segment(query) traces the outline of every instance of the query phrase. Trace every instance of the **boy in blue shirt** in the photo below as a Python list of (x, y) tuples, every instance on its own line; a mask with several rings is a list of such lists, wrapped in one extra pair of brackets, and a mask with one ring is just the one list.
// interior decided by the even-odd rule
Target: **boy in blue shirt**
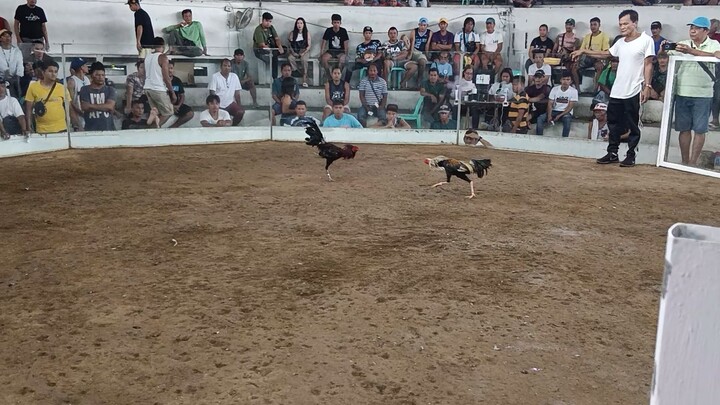
[(328, 116), (323, 123), (323, 127), (336, 128), (363, 128), (359, 121), (352, 115), (344, 113), (344, 107), (343, 100), (333, 100), (333, 115)]

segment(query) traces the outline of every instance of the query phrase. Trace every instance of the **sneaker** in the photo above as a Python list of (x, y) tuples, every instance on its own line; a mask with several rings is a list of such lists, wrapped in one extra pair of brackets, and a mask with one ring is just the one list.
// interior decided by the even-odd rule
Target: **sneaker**
[(615, 153), (610, 153), (610, 152), (603, 157), (596, 160), (597, 164), (607, 164), (620, 162), (617, 154)]
[(635, 156), (633, 155), (626, 155), (625, 159), (621, 162), (620, 163), (620, 167), (631, 167), (635, 166)]

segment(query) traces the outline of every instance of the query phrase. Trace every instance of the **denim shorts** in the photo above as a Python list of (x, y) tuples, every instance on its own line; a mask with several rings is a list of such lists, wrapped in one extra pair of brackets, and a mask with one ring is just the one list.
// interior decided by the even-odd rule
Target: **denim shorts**
[(708, 132), (708, 124), (713, 98), (676, 96), (675, 101), (675, 130), (680, 132), (683, 131), (694, 131), (695, 133), (704, 134)]

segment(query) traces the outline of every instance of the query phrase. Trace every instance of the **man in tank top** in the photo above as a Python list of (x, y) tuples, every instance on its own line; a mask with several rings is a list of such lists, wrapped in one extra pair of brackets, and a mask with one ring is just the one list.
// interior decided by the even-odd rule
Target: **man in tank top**
[(432, 35), (432, 31), (428, 29), (428, 19), (422, 16), (419, 20), (418, 27), (411, 31), (410, 37), (410, 41), (413, 47), (410, 60), (418, 64), (418, 82), (422, 81), (424, 77), (425, 71), (428, 61), (428, 56), (430, 39)]
[(155, 37), (153, 43), (154, 50), (146, 56), (144, 62), (146, 74), (144, 89), (146, 95), (150, 106), (156, 108), (160, 116), (160, 125), (164, 124), (174, 113), (173, 104), (176, 100), (176, 96), (173, 90), (169, 68), (169, 61), (167, 57), (163, 52), (165, 47), (165, 40), (161, 37)]

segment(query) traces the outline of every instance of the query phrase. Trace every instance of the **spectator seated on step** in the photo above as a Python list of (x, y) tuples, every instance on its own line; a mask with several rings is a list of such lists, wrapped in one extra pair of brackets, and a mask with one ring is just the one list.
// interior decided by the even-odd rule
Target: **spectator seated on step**
[(386, 108), (386, 119), (379, 119), (373, 127), (375, 128), (398, 129), (412, 129), (409, 123), (400, 117), (398, 115), (398, 106), (395, 104), (388, 104)]
[(181, 12), (182, 17), (182, 21), (162, 29), (164, 33), (168, 34), (168, 44), (170, 47), (170, 54), (177, 54), (192, 57), (196, 57), (202, 55), (207, 55), (207, 48), (205, 36), (202, 24), (198, 21), (193, 21), (191, 9), (186, 9)]
[(438, 119), (434, 120), (429, 128), (436, 130), (457, 130), (457, 123), (451, 116), (451, 110), (448, 105), (444, 104), (439, 107), (437, 115)]
[(533, 51), (533, 64), (528, 67), (528, 84), (530, 85), (534, 84), (535, 76), (536, 71), (542, 71), (544, 74), (543, 79), (547, 81), (546, 84), (550, 84), (549, 81), (551, 77), (552, 73), (551, 67), (548, 64), (544, 63), (545, 53), (542, 49), (537, 49)]
[(344, 113), (344, 103), (340, 100), (334, 100), (333, 103), (333, 109), (332, 107), (333, 114), (324, 119), (323, 127), (332, 128), (363, 128), (359, 121), (351, 114)]
[(369, 65), (374, 64), (380, 70), (383, 65), (383, 52), (381, 52), (382, 43), (378, 40), (372, 38), (373, 34), (373, 29), (369, 26), (365, 26), (363, 30), (363, 42), (356, 47), (356, 57), (351, 68), (349, 66), (346, 70), (344, 81), (350, 83), (352, 75), (355, 71), (369, 67)]
[(153, 128), (160, 128), (160, 120), (158, 112), (156, 108), (151, 108), (147, 117), (144, 117), (145, 113), (144, 111), (145, 103), (140, 100), (133, 100), (131, 104), (130, 112), (123, 121), (121, 126), (122, 130), (146, 129)]
[(13, 135), (25, 135), (29, 133), (26, 123), (25, 115), (17, 99), (11, 96), (8, 91), (8, 83), (4, 81), (0, 81), (0, 136), (4, 139), (8, 139)]
[(130, 114), (133, 101), (141, 101), (144, 105), (144, 111), (150, 111), (150, 108), (147, 97), (144, 93), (144, 88), (146, 76), (144, 60), (140, 59), (135, 64), (137, 71), (128, 75), (126, 81), (125, 102), (124, 111), (126, 115)]
[(289, 120), (289, 125), (292, 126), (306, 127), (312, 122), (319, 126), (323, 125), (319, 120), (314, 117), (307, 115), (307, 106), (306, 102), (302, 100), (298, 100), (295, 106), (295, 116)]
[(275, 116), (283, 114), (281, 101), (284, 79), (290, 78), (293, 84), (294, 82), (293, 90), (291, 95), (292, 99), (292, 109), (294, 109), (296, 100), (299, 100), (300, 93), (300, 89), (296, 81), (292, 76), (292, 67), (288, 62), (284, 62), (281, 66), (281, 76), (274, 80), (271, 86), (271, 95), (274, 102), (271, 113), (271, 121), (274, 126), (275, 124)]
[(185, 90), (181, 79), (175, 76), (174, 75), (174, 68), (175, 64), (174, 60), (169, 60), (169, 74), (171, 77), (171, 83), (177, 100), (173, 104), (173, 110), (177, 120), (169, 128), (177, 128), (191, 120), (194, 116), (194, 112), (190, 106), (184, 103), (185, 99)]
[(258, 107), (256, 90), (253, 77), (250, 75), (248, 62), (245, 58), (245, 54), (243, 49), (237, 48), (234, 52), (233, 61), (231, 71), (237, 75), (240, 81), (242, 89), (249, 91), (253, 102), (253, 107)]
[(447, 85), (453, 78), (453, 67), (449, 60), (450, 59), (449, 52), (444, 51), (439, 53), (438, 60), (432, 63), (431, 68), (437, 69), (439, 78), (442, 83)]
[(423, 82), (420, 87), (420, 95), (424, 97), (423, 106), (423, 116), (425, 121), (433, 122), (438, 119), (437, 113), (441, 106), (444, 105), (446, 97), (446, 89), (444, 84), (440, 81), (438, 71), (436, 68), (430, 68), (428, 75), (428, 79)]
[(546, 112), (549, 94), (550, 94), (551, 88), (547, 83), (547, 77), (543, 70), (538, 70), (534, 75), (533, 83), (525, 88), (525, 91), (528, 97), (528, 102), (530, 102), (530, 123), (536, 123), (538, 117)]
[(207, 109), (200, 114), (200, 122), (203, 127), (227, 127), (232, 125), (232, 118), (229, 112), (221, 108), (220, 105), (221, 101), (219, 96), (215, 94), (211, 94), (206, 99), (206, 103)]
[(657, 63), (653, 67), (653, 72), (651, 84), (652, 86), (649, 96), (650, 99), (663, 101), (665, 96), (665, 89), (667, 78), (667, 72), (669, 60), (669, 55), (665, 52), (660, 52), (657, 56)]
[(570, 72), (563, 72), (560, 85), (553, 88), (550, 93), (546, 112), (538, 117), (536, 131), (537, 135), (543, 135), (543, 131), (545, 126), (561, 121), (563, 126), (562, 137), (568, 137), (569, 135), (573, 118), (573, 109), (578, 100), (578, 91), (573, 87), (571, 87), (572, 79)]
[(322, 121), (333, 113), (333, 105), (335, 101), (342, 101), (344, 105), (344, 112), (347, 113), (351, 112), (349, 105), (350, 97), (350, 84), (346, 81), (342, 80), (342, 70), (337, 66), (332, 69), (331, 79), (325, 84), (325, 100), (327, 104), (323, 110), (323, 114)]
[(358, 111), (358, 120), (366, 127), (368, 117), (373, 117), (377, 119), (386, 119), (386, 114), (385, 107), (387, 103), (388, 89), (386, 81), (379, 76), (376, 65), (371, 65), (368, 69), (368, 76), (361, 81), (358, 88), (361, 105)]

